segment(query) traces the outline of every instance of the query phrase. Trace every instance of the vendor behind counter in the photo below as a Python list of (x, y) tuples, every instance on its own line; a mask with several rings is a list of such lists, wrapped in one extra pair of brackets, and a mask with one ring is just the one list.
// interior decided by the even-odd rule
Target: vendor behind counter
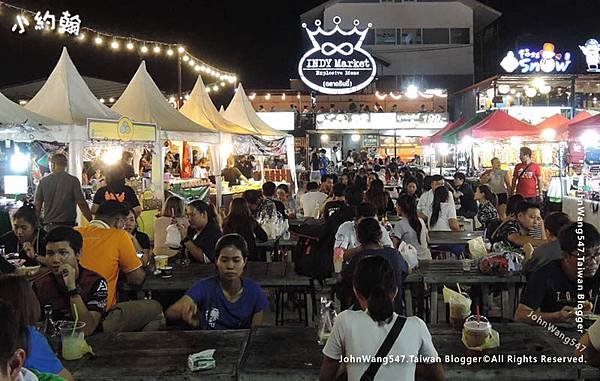
[(240, 185), (242, 180), (245, 184), (249, 182), (248, 178), (243, 175), (239, 169), (239, 168), (235, 167), (235, 161), (233, 157), (229, 157), (227, 161), (227, 168), (222, 170), (221, 174), (223, 181), (228, 182), (230, 186)]

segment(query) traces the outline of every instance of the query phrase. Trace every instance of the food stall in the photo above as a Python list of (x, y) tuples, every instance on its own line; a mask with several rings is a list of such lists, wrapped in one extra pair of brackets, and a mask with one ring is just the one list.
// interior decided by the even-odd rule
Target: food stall
[[(142, 62), (125, 90), (112, 109), (136, 121), (155, 124), (157, 129), (157, 137), (156, 146), (162, 149), (154, 149), (152, 159), (152, 183), (150, 187), (153, 197), (150, 203), (153, 208), (144, 210), (140, 218), (147, 234), (151, 235), (152, 221), (157, 212), (162, 208), (159, 201), (164, 199), (164, 178), (163, 173), (166, 147), (163, 146), (166, 141), (177, 142), (198, 141), (215, 148), (218, 143), (218, 136), (211, 128), (197, 124), (180, 113), (167, 101), (146, 70), (145, 62)], [(165, 180), (170, 181), (170, 177)]]

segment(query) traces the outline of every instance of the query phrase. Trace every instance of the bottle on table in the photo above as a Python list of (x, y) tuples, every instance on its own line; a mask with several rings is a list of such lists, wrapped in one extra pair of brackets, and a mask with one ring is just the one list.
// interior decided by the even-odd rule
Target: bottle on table
[(50, 345), (54, 352), (58, 353), (60, 349), (60, 336), (57, 324), (53, 317), (53, 306), (50, 304), (48, 304), (43, 306), (44, 314), (44, 323), (42, 327), (42, 332), (47, 339)]

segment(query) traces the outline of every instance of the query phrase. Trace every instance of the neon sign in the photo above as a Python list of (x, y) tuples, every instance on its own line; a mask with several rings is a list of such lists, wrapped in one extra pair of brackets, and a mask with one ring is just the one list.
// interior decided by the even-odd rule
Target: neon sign
[(299, 74), (303, 82), (311, 88), (325, 94), (347, 94), (359, 91), (369, 85), (376, 75), (376, 64), (372, 56), (361, 47), (371, 25), (370, 22), (365, 30), (358, 30), (359, 20), (353, 20), (354, 28), (348, 31), (342, 30), (339, 26), (341, 18), (337, 16), (332, 19), (335, 25), (333, 30), (327, 32), (322, 29), (320, 20), (315, 21), (316, 30), (310, 31), (305, 23), (301, 25), (306, 30), (313, 47), (303, 55), (298, 65)]
[(583, 46), (579, 44), (579, 47), (586, 58), (587, 70), (589, 72), (600, 72), (600, 46), (599, 42), (595, 39), (588, 39)]
[(544, 43), (542, 50), (534, 51), (527, 48), (518, 50), (516, 56), (513, 51), (509, 51), (500, 63), (500, 65), (506, 72), (511, 73), (515, 72), (519, 67), (521, 73), (533, 73), (541, 71), (547, 73), (557, 72), (556, 73), (566, 72), (571, 63), (571, 52), (555, 52), (554, 44), (550, 43)]
[[(79, 15), (73, 15), (68, 11), (63, 11), (58, 21), (58, 33), (66, 33), (74, 36), (78, 36), (80, 32), (81, 20)], [(54, 31), (57, 27), (56, 16), (47, 10), (43, 14), (39, 11), (34, 15), (35, 25), (35, 30), (45, 30)], [(26, 32), (27, 28), (30, 24), (29, 20), (23, 15), (16, 16), (16, 21), (12, 28), (12, 32), (17, 32), (18, 34), (22, 34)]]

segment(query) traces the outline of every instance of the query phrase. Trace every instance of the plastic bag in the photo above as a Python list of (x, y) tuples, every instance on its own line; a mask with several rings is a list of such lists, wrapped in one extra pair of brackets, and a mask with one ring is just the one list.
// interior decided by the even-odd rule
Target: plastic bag
[(319, 344), (324, 345), (327, 341), (332, 332), (334, 323), (337, 316), (334, 306), (333, 302), (324, 297), (321, 297), (321, 306), (319, 323), (318, 330), (318, 340)]
[(415, 247), (403, 241), (399, 244), (398, 250), (407, 263), (410, 270), (417, 268), (419, 264), (418, 261), (418, 255), (417, 251)]
[(468, 241), (468, 246), (470, 254), (472, 259), (476, 259), (485, 257), (487, 254), (486, 246), (484, 241), (482, 237), (478, 237)]
[(448, 303), (450, 306), (451, 314), (458, 317), (465, 318), (470, 315), (472, 300), (466, 294), (455, 291), (444, 286), (443, 291), (443, 295), (444, 303)]
[(492, 253), (481, 260), (479, 266), (480, 270), (483, 274), (505, 276), (522, 269), (521, 259), (518, 253), (510, 252), (503, 252), (501, 253)]
[(166, 238), (165, 243), (168, 247), (172, 249), (176, 249), (180, 248), (180, 244), (182, 239), (181, 236), (180, 232), (176, 224), (170, 224), (166, 229)]

